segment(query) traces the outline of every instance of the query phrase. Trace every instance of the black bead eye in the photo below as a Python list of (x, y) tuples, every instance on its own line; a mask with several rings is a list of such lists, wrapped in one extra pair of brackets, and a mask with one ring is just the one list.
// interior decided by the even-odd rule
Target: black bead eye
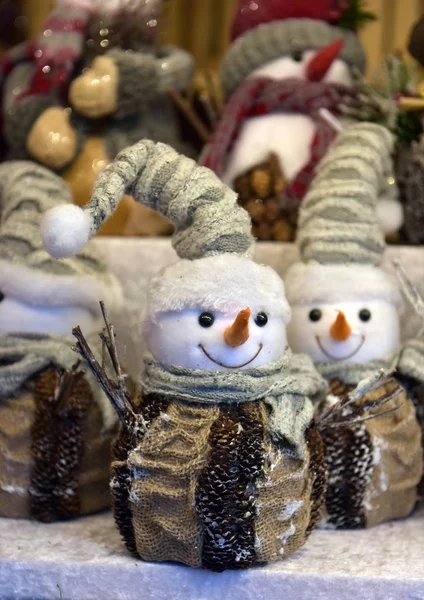
[(214, 317), (211, 313), (205, 312), (199, 316), (198, 321), (200, 325), (204, 328), (208, 328), (212, 326), (214, 322), (215, 318)]
[(267, 314), (263, 312), (259, 312), (256, 317), (255, 320), (256, 325), (259, 327), (264, 327), (268, 322), (268, 318)]
[(319, 321), (321, 319), (322, 315), (322, 314), (321, 310), (317, 309), (312, 309), (309, 314), (309, 317), (310, 321), (315, 322)]
[(3, 301), (5, 296), (4, 295), (0, 290), (0, 302)]
[(360, 309), (359, 316), (360, 320), (364, 322), (368, 322), (371, 318), (371, 312), (367, 309), (362, 309), (361, 311)]
[(294, 61), (297, 62), (301, 62), (303, 58), (303, 53), (299, 50), (295, 51), (294, 51), (291, 56)]

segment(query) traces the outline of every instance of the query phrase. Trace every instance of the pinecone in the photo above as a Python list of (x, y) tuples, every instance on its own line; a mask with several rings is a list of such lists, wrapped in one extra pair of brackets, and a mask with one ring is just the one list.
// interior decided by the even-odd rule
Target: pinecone
[(270, 153), (268, 160), (236, 178), (233, 189), (238, 193), (241, 206), (247, 210), (252, 220), (252, 234), (260, 240), (293, 241), (295, 237), (298, 213), (298, 206), (284, 206), (280, 197), (287, 184), (282, 173), (278, 158), (275, 153)]

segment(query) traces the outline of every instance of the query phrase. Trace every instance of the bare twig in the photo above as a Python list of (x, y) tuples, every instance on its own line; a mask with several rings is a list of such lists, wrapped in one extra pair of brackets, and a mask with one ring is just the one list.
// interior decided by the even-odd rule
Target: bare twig
[(389, 377), (385, 373), (378, 372), (376, 375), (364, 380), (351, 392), (342, 398), (334, 405), (322, 413), (318, 419), (317, 424), (320, 429), (331, 427), (337, 427), (345, 425), (350, 426), (362, 423), (395, 411), (399, 409), (400, 405), (388, 409), (378, 413), (370, 414), (370, 411), (383, 406), (396, 397), (401, 393), (403, 388), (396, 383), (395, 387), (388, 393), (384, 393), (375, 400), (358, 405), (354, 404), (368, 393), (376, 389), (386, 382), (395, 380)]
[(118, 383), (121, 394), (124, 395), (126, 392), (125, 380), (120, 365), (113, 325), (110, 323), (106, 309), (103, 301), (101, 301), (100, 305), (108, 336), (107, 338), (104, 333), (100, 334), (102, 340), (109, 353), (113, 366), (118, 378)]
[(58, 382), (54, 394), (55, 410), (60, 411), (65, 406), (72, 394), (75, 383), (85, 375), (86, 371), (83, 369), (79, 369), (81, 363), (81, 359), (78, 359), (71, 369), (63, 369), (59, 374)]
[(134, 425), (137, 419), (133, 409), (133, 403), (127, 392), (123, 392), (119, 385), (116, 382), (109, 378), (105, 370), (96, 359), (84, 335), (79, 327), (74, 327), (72, 333), (77, 340), (76, 349), (87, 363), (96, 379), (111, 402), (122, 423), (126, 426)]
[(167, 94), (181, 113), (196, 132), (200, 139), (204, 143), (208, 143), (210, 139), (210, 133), (200, 118), (195, 112), (187, 99), (178, 91), (174, 89), (168, 89), (166, 92)]
[(396, 259), (394, 263), (397, 277), (406, 296), (416, 313), (422, 322), (422, 326), (419, 333), (422, 334), (424, 329), (424, 300), (416, 287), (409, 278), (402, 264)]

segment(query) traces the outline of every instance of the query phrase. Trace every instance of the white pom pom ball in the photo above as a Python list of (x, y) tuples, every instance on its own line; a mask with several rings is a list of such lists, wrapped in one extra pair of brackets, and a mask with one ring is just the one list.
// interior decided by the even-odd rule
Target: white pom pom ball
[(89, 215), (78, 206), (70, 204), (55, 207), (47, 211), (43, 218), (40, 229), (43, 246), (46, 251), (54, 258), (64, 258), (73, 256), (81, 250), (90, 238), (91, 221)]
[(399, 231), (403, 224), (404, 220), (403, 208), (401, 204), (398, 200), (389, 197), (381, 196), (378, 200), (376, 206), (377, 219), (384, 235), (395, 233)]

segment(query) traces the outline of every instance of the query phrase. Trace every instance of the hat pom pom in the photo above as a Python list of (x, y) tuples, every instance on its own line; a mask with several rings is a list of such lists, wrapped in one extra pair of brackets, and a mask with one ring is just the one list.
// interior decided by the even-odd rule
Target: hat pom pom
[(43, 218), (41, 225), (41, 236), (44, 249), (54, 258), (64, 258), (73, 256), (80, 251), (90, 238), (91, 221), (88, 213), (75, 205), (68, 204), (55, 207), (47, 211)]

